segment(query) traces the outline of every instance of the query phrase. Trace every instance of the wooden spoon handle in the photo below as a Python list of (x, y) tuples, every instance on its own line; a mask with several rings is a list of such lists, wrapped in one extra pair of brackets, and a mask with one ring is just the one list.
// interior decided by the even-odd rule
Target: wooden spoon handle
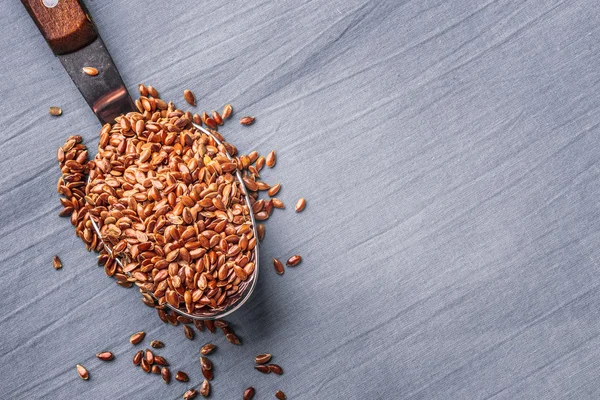
[(82, 5), (78, 0), (21, 0), (55, 55), (66, 54), (77, 50), (89, 44), (95, 40), (97, 35), (94, 25)]

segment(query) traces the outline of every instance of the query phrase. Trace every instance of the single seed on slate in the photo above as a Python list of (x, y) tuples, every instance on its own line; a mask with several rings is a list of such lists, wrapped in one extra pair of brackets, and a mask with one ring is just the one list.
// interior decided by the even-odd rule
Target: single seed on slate
[(56, 254), (53, 258), (53, 267), (57, 270), (61, 268), (62, 268), (62, 262), (58, 256)]
[(151, 371), (152, 373), (157, 374), (161, 374), (161, 368), (160, 366), (155, 364), (155, 365), (152, 366)]
[(171, 375), (169, 368), (165, 367), (164, 366), (161, 370), (161, 375), (164, 382), (168, 384), (170, 383)]
[(154, 363), (154, 355), (151, 350), (147, 349), (145, 351), (145, 358), (148, 364), (150, 364), (150, 365)]
[(189, 326), (187, 325), (183, 325), (184, 329), (184, 333), (187, 339), (192, 340), (194, 339), (194, 333), (193, 329)]
[(60, 107), (52, 106), (49, 109), (49, 114), (53, 116), (59, 116), (62, 114), (62, 110)]
[(148, 362), (146, 358), (142, 358), (141, 363), (141, 367), (144, 372), (149, 373), (151, 369), (151, 365)]
[(134, 355), (133, 360), (133, 364), (136, 365), (140, 365), (141, 361), (143, 357), (144, 352), (141, 350), (140, 350)]
[(87, 370), (82, 365), (78, 364), (77, 363), (76, 369), (77, 367), (77, 371), (80, 377), (85, 380), (88, 380), (89, 376), (89, 374)]
[(143, 331), (141, 331), (134, 334), (130, 337), (130, 342), (135, 345), (139, 344), (144, 338), (145, 336), (145, 332)]
[(241, 342), (239, 338), (233, 333), (227, 333), (226, 335), (226, 339), (231, 343), (235, 345), (241, 345)]
[(268, 364), (267, 367), (269, 368), (270, 372), (280, 375), (284, 374), (282, 369), (279, 365), (275, 364)]
[(201, 385), (200, 390), (200, 394), (204, 397), (208, 397), (210, 393), (210, 384), (208, 380), (206, 379), (205, 378), (203, 382)]
[(109, 352), (101, 352), (96, 354), (96, 357), (104, 361), (109, 361), (113, 359), (114, 357), (113, 353)]
[(169, 366), (169, 364), (164, 357), (158, 355), (154, 355), (154, 363), (155, 363), (162, 366)]
[(193, 122), (198, 125), (202, 125), (202, 121), (200, 116), (197, 114), (193, 114)]
[(209, 370), (212, 369), (212, 362), (207, 357), (201, 356), (200, 358), (201, 368)]
[(152, 340), (150, 344), (152, 348), (163, 348), (165, 346), (163, 342), (156, 340)]
[(95, 76), (99, 73), (97, 69), (92, 67), (83, 67), (82, 69), (84, 73), (90, 76)]
[(202, 320), (194, 320), (194, 324), (198, 330), (198, 331), (202, 332), (204, 328), (204, 325)]
[(292, 267), (297, 265), (302, 261), (302, 257), (299, 255), (293, 255), (286, 261), (286, 265)]
[(141, 96), (147, 97), (149, 93), (148, 94), (148, 90), (145, 85), (141, 84), (138, 85), (138, 90)]
[(193, 92), (187, 89), (185, 90), (184, 91), (184, 98), (188, 104), (193, 105), (191, 106), (196, 106), (195, 96), (194, 96)]
[(223, 109), (222, 114), (222, 118), (224, 119), (228, 119), (231, 115), (233, 110), (231, 104), (226, 104)]
[(222, 320), (215, 320), (214, 323), (215, 327), (220, 329), (224, 328), (228, 326), (228, 323), (226, 321)]
[(277, 273), (281, 275), (284, 273), (284, 269), (283, 265), (280, 260), (276, 259), (278, 258), (273, 258), (273, 264), (275, 269)]
[(215, 333), (216, 332), (214, 320), (206, 320), (205, 319), (204, 324), (206, 327), (211, 333)]
[(240, 123), (243, 125), (251, 125), (255, 120), (255, 118), (251, 116), (245, 116), (240, 119)]
[(255, 394), (255, 390), (253, 387), (249, 387), (244, 391), (243, 400), (252, 400)]
[(295, 210), (296, 212), (300, 212), (305, 209), (306, 203), (306, 202), (304, 198), (300, 198), (297, 202), (296, 205)]
[(216, 346), (210, 343), (206, 343), (200, 350), (200, 353), (204, 355), (207, 355), (211, 353), (216, 347)]
[(257, 232), (259, 241), (262, 241), (264, 237), (265, 233), (265, 226), (262, 224), (258, 224), (257, 228)]
[(276, 163), (276, 155), (275, 150), (273, 150), (267, 155), (266, 159), (266, 163), (267, 167), (272, 168)]
[(219, 125), (223, 125), (223, 119), (220, 114), (216, 111), (213, 110), (212, 113), (212, 117), (215, 122)]
[(265, 364), (269, 362), (271, 360), (272, 356), (272, 355), (267, 353), (263, 353), (256, 356), (255, 359), (256, 364)]
[(213, 373), (212, 369), (203, 369), (205, 368), (201, 369), (202, 373), (204, 377), (205, 378), (210, 381), (211, 380), (212, 380), (214, 376)]
[(152, 86), (148, 86), (147, 88), (148, 92), (149, 95), (155, 98), (158, 98), (159, 96), (159, 95), (156, 89)]
[(279, 400), (286, 400), (287, 398), (283, 391), (278, 390), (275, 394), (275, 397)]
[(264, 365), (257, 365), (253, 367), (260, 372), (261, 372), (265, 374), (269, 374), (271, 372), (268, 366)]
[(279, 191), (281, 187), (280, 183), (277, 183), (270, 188), (268, 189), (267, 194), (271, 197), (275, 196)]
[(282, 209), (286, 207), (285, 206), (283, 202), (279, 199), (274, 197), (271, 199), (271, 203), (274, 208)]
[(185, 392), (183, 396), (184, 400), (191, 400), (197, 397), (197, 393), (198, 394), (197, 390), (192, 388)]
[(185, 372), (181, 371), (177, 371), (176, 376), (175, 374), (175, 379), (182, 382), (187, 382), (189, 381), (189, 377), (188, 376)]
[(262, 156), (260, 156), (257, 160), (255, 166), (257, 171), (261, 171), (265, 164), (265, 158)]

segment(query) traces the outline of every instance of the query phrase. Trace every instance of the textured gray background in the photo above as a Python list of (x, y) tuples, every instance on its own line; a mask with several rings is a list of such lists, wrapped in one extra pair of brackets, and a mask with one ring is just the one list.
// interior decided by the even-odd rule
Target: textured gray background
[[(92, 148), (97, 144), (98, 123), (18, 1), (4, 1), (0, 18), (0, 91), (2, 98), (0, 158), (0, 236), (1, 280), (0, 398), (5, 399), (178, 399), (189, 385), (174, 382), (169, 386), (131, 366), (130, 334), (141, 329), (168, 344), (162, 353), (199, 383), (198, 347), (210, 339), (220, 346), (213, 358), (217, 368), (212, 398), (236, 400), (250, 383), (257, 388), (257, 399), (269, 399), (280, 388), (292, 399), (598, 399), (600, 366), (599, 186), (599, 124), (600, 6), (596, 0), (474, 1), (185, 1), (87, 1), (88, 7), (132, 94), (138, 82), (155, 85), (165, 99), (173, 99), (183, 106), (182, 90), (191, 87), (199, 98), (199, 111), (233, 103), (236, 117), (255, 114), (258, 122), (249, 129), (230, 122), (221, 131), (243, 151), (279, 151), (278, 166), (263, 175), (268, 182), (282, 181), (281, 197), (290, 207), (300, 195), (308, 199), (306, 211), (299, 216), (289, 207), (269, 221), (261, 256), (263, 268), (255, 296), (232, 319), (245, 346), (231, 347), (221, 335), (186, 341), (181, 329), (161, 324), (153, 311), (142, 305), (134, 289), (125, 290), (112, 283), (84, 249), (67, 220), (58, 218), (56, 149), (70, 134), (81, 134)], [(283, 377), (262, 375), (252, 369), (252, 356), (269, 350), (286, 371)], [(269, 260), (298, 252), (305, 256), (304, 264), (280, 277), (274, 273)], [(101, 363), (93, 354), (107, 348), (117, 353), (114, 363)], [(85, 383), (76, 376), (75, 363), (87, 365), (92, 378)], [(53, 254), (60, 254), (66, 266), (59, 272), (50, 267)], [(54, 119), (46, 113), (49, 105), (61, 105), (65, 115)]]

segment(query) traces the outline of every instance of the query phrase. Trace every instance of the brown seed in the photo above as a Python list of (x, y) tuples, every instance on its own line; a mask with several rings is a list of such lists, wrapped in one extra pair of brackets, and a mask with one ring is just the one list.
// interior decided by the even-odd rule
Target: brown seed
[(253, 387), (249, 387), (244, 391), (243, 400), (252, 400), (255, 394), (255, 390)]
[(253, 367), (260, 372), (265, 374), (269, 374), (271, 372), (268, 366), (264, 365), (257, 365)]
[(187, 339), (188, 338), (189, 340), (193, 340), (195, 335), (193, 330), (190, 326), (186, 325), (183, 325), (184, 329), (184, 333)]
[(202, 121), (200, 115), (197, 114), (193, 114), (193, 122), (198, 125), (202, 125)]
[(161, 374), (161, 367), (158, 365), (153, 365), (151, 369), (151, 372), (155, 374)]
[(261, 242), (263, 240), (265, 233), (265, 228), (263, 224), (258, 224), (257, 227), (257, 232), (258, 238)]
[(154, 340), (150, 342), (151, 347), (154, 348), (164, 348), (164, 346), (165, 346), (163, 342), (156, 340)]
[(200, 394), (204, 397), (208, 397), (210, 393), (210, 384), (208, 380), (206, 379), (205, 378), (203, 382), (201, 385), (200, 390)]
[(164, 357), (158, 355), (154, 355), (154, 363), (155, 363), (162, 366), (169, 366), (169, 364)]
[(211, 333), (215, 333), (216, 332), (214, 320), (204, 320), (204, 323), (206, 327)]
[(149, 373), (151, 369), (151, 366), (145, 358), (142, 358), (141, 363), (141, 368), (144, 372)]
[(184, 400), (190, 400), (196, 398), (198, 394), (197, 390), (193, 388), (186, 391), (183, 396)]
[(265, 164), (265, 158), (262, 156), (260, 156), (257, 160), (255, 166), (257, 171), (261, 171)]
[(274, 167), (274, 166), (276, 163), (276, 154), (275, 150), (273, 150), (267, 155), (266, 160), (266, 166), (270, 168)]
[(254, 117), (250, 116), (245, 116), (240, 119), (240, 123), (243, 125), (250, 125), (254, 123), (255, 119)]
[(200, 358), (201, 368), (209, 370), (212, 369), (212, 362), (207, 357), (201, 356)]
[(202, 320), (194, 320), (194, 324), (196, 327), (198, 331), (202, 332), (204, 328), (204, 325)]
[(267, 353), (263, 353), (256, 356), (255, 359), (256, 364), (265, 364), (269, 362), (271, 360), (272, 356), (272, 355)]
[(226, 335), (226, 339), (231, 343), (235, 345), (241, 345), (241, 342), (239, 338), (233, 333), (227, 333)]
[(301, 212), (305, 208), (306, 204), (306, 202), (304, 198), (300, 198), (297, 202), (295, 207), (295, 211), (297, 212)]
[(213, 379), (214, 375), (212, 369), (201, 369), (203, 375), (205, 379), (209, 380), (209, 381)]
[(148, 86), (147, 88), (148, 92), (149, 95), (155, 98), (158, 98), (159, 96), (159, 95), (156, 89), (152, 86)]
[(49, 114), (53, 116), (58, 116), (62, 115), (62, 110), (60, 107), (52, 106), (49, 109)]
[(216, 328), (222, 329), (229, 326), (229, 325), (226, 321), (222, 320), (214, 320), (214, 324)]
[(299, 255), (293, 255), (286, 261), (286, 265), (292, 267), (296, 266), (297, 265), (302, 261), (302, 257)]
[(145, 85), (141, 84), (138, 85), (138, 90), (141, 96), (147, 97), (149, 93), (148, 94), (148, 90)]
[(193, 105), (191, 106), (196, 106), (196, 102), (195, 97), (192, 91), (186, 89), (185, 91), (184, 89), (184, 98), (188, 104)]
[(281, 187), (280, 183), (278, 183), (274, 185), (269, 189), (268, 190), (267, 194), (272, 197), (276, 195), (279, 191)]
[(147, 349), (145, 351), (145, 360), (146, 360), (148, 364), (152, 365), (154, 362), (154, 355), (151, 350)]
[(133, 364), (136, 365), (140, 365), (141, 362), (144, 355), (144, 352), (141, 350), (140, 350), (134, 355), (133, 360)]
[(223, 119), (220, 114), (216, 111), (213, 110), (212, 113), (212, 117), (215, 122), (219, 125), (223, 125)]
[(82, 70), (84, 73), (90, 76), (95, 76), (99, 73), (97, 69), (92, 67), (83, 67)]
[(181, 371), (177, 371), (176, 376), (175, 374), (175, 379), (182, 382), (187, 382), (189, 381), (189, 377), (188, 376), (185, 372)]
[(82, 379), (87, 380), (88, 380), (89, 376), (89, 374), (87, 370), (82, 365), (78, 364), (77, 364), (76, 368), (79, 375)]
[(61, 268), (62, 268), (62, 263), (60, 259), (56, 254), (53, 258), (53, 267), (57, 270)]
[(231, 115), (233, 110), (231, 104), (226, 104), (223, 109), (222, 114), (222, 118), (224, 119), (228, 119)]
[(275, 397), (279, 400), (286, 400), (287, 398), (285, 394), (280, 390), (279, 390), (275, 393)]
[(279, 365), (275, 364), (270, 364), (266, 366), (269, 368), (270, 372), (280, 375), (284, 374), (282, 369)]
[(100, 359), (100, 360), (107, 361), (113, 360), (114, 356), (113, 353), (109, 352), (101, 352), (96, 354), (96, 357)]
[(171, 379), (171, 374), (169, 368), (165, 367), (164, 366), (161, 370), (161, 374), (162, 378), (165, 383), (169, 384)]
[(278, 258), (273, 258), (273, 264), (275, 269), (277, 273), (281, 275), (284, 273), (284, 269), (283, 265), (280, 260), (276, 259)]
[(135, 345), (139, 344), (144, 338), (145, 336), (145, 332), (143, 331), (141, 331), (134, 334), (130, 337), (130, 342)]
[(216, 347), (216, 346), (210, 343), (206, 343), (200, 350), (200, 353), (204, 355), (207, 355), (213, 352), (213, 351)]
[(275, 197), (271, 199), (271, 203), (274, 208), (283, 209), (285, 208), (285, 206), (283, 202), (277, 198), (276, 199)]

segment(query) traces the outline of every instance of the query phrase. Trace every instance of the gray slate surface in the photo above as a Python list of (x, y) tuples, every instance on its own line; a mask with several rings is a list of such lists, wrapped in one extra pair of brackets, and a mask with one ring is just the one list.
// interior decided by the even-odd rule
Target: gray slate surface
[[(180, 2), (95, 0), (86, 2), (132, 94), (139, 81), (156, 86), (164, 97), (183, 105), (182, 90), (191, 87), (198, 96), (201, 110), (233, 103), (236, 117), (255, 114), (257, 123), (249, 129), (230, 122), (221, 131), (243, 151), (277, 149), (279, 164), (262, 175), (270, 182), (282, 181), (281, 197), (289, 206), (269, 221), (261, 255), (262, 269), (256, 294), (232, 319), (245, 345), (232, 347), (222, 337), (203, 334), (190, 343), (179, 328), (163, 325), (135, 292), (115, 285), (82, 247), (67, 220), (58, 218), (56, 149), (70, 134), (81, 134), (93, 149), (100, 126), (18, 1), (5, 1), (0, 14), (1, 60), (0, 231), (1, 280), (0, 399), (178, 399), (190, 385), (175, 382), (169, 386), (131, 366), (130, 334), (141, 329), (168, 344), (162, 354), (200, 383), (198, 347), (209, 340), (217, 344), (213, 399), (237, 399), (249, 384), (257, 387), (257, 399), (269, 399), (280, 388), (292, 399), (600, 399), (600, 362), (599, 193), (599, 128), (600, 3), (592, 0), (474, 1), (188, 1)], [(254, 354), (269, 350), (286, 371), (283, 377), (265, 376), (251, 369)], [(273, 272), (270, 259), (302, 253), (305, 263), (281, 277)], [(93, 354), (106, 348), (117, 353), (114, 363), (101, 363)], [(88, 367), (92, 378), (86, 383), (78, 378), (74, 367), (79, 362)], [(309, 201), (301, 216), (290, 209), (300, 195)], [(53, 254), (60, 254), (66, 266), (59, 272), (50, 267)], [(49, 105), (61, 105), (65, 115), (54, 119), (46, 113)]]

